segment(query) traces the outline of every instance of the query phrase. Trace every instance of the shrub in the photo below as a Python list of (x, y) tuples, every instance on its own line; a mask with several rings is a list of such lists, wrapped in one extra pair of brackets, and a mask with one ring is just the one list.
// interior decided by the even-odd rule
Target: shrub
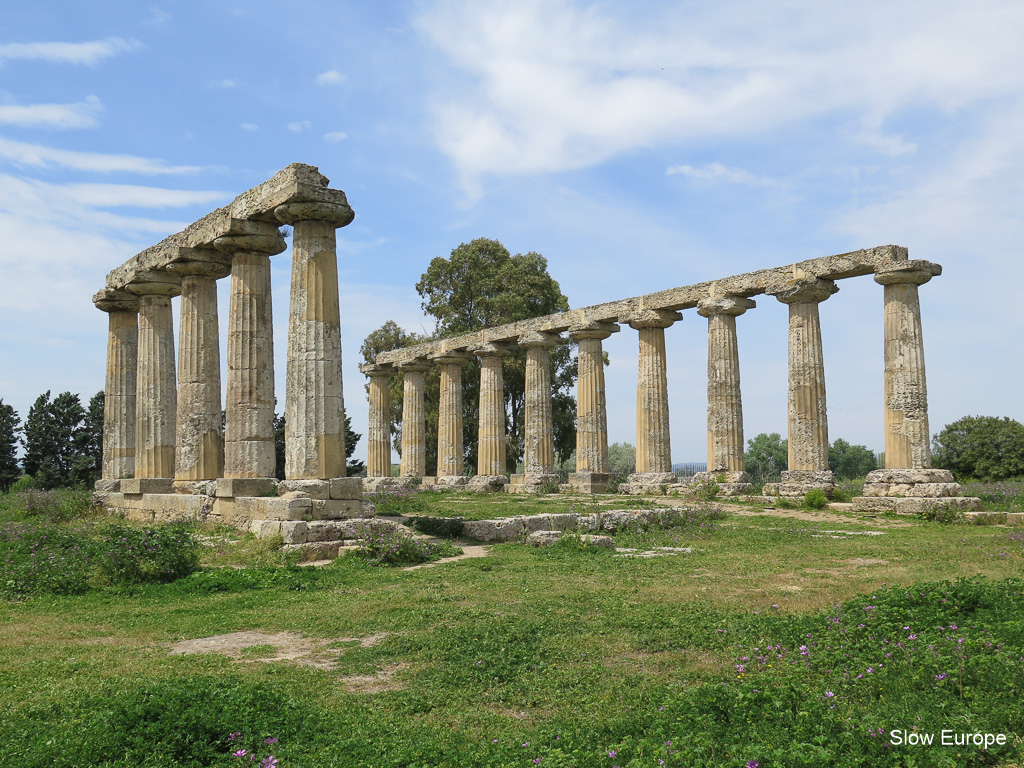
[(429, 542), (417, 539), (407, 533), (391, 529), (376, 529), (366, 524), (360, 532), (360, 545), (352, 554), (374, 565), (401, 565), (416, 564), (436, 560), (442, 557), (461, 554), (462, 550), (446, 542)]
[(198, 570), (198, 542), (192, 534), (188, 523), (172, 523), (151, 528), (140, 529), (124, 524), (114, 523), (109, 525), (101, 532), (96, 547), (97, 575), (102, 581), (120, 585), (150, 582), (168, 582), (188, 575)]
[(555, 494), (559, 493), (559, 483), (557, 479), (552, 478), (545, 481), (539, 485), (537, 490), (539, 494)]
[(936, 467), (950, 470), (959, 478), (973, 478), (997, 480), (1024, 475), (1024, 424), (1005, 417), (1001, 418), (980, 416), (974, 417), (968, 416), (948, 425), (933, 438), (933, 462)]
[(93, 566), (92, 543), (85, 531), (61, 527), (49, 522), (29, 522), (25, 523), (8, 523), (0, 528), (0, 597), (6, 600), (20, 600), (35, 594), (77, 594), (87, 591)]
[(823, 509), (828, 504), (828, 498), (822, 489), (818, 488), (814, 488), (806, 492), (804, 499), (804, 503), (807, 508), (817, 510)]
[(703, 501), (709, 501), (717, 497), (720, 489), (717, 483), (710, 479), (706, 478), (697, 480), (690, 484), (690, 491), (694, 498)]
[(926, 505), (920, 516), (927, 520), (948, 524), (966, 524), (967, 519), (963, 511), (959, 508), (943, 505), (939, 503), (935, 503)]

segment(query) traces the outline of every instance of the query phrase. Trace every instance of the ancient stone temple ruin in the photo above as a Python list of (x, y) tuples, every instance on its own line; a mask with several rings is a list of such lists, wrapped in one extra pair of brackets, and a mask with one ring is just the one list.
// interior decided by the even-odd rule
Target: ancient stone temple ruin
[[(354, 218), (345, 196), (312, 166), (295, 164), (113, 270), (92, 300), (109, 318), (103, 465), (96, 498), (108, 508), (139, 517), (205, 516), (297, 544), (343, 538), (347, 519), (361, 515), (364, 480), (346, 477), (336, 231)], [(424, 372), (434, 365), (441, 367), (437, 476), (426, 481), (481, 490), (533, 491), (555, 479), (549, 371), (550, 349), (570, 339), (578, 344), (577, 465), (569, 486), (580, 493), (603, 493), (609, 480), (607, 422), (602, 341), (626, 325), (638, 334), (636, 472), (620, 490), (631, 493), (660, 492), (678, 483), (671, 469), (665, 334), (691, 308), (708, 321), (708, 477), (726, 494), (741, 495), (751, 487), (745, 469), (737, 323), (763, 293), (789, 306), (789, 468), (769, 494), (798, 496), (815, 487), (831, 493), (825, 385), (818, 305), (837, 292), (839, 279), (870, 275), (884, 288), (885, 469), (873, 472), (854, 508), (920, 510), (924, 504), (972, 505), (947, 471), (931, 469), (924, 357), (917, 288), (942, 272), (938, 264), (909, 259), (906, 248), (885, 245), (559, 313), (381, 354), (362, 370), (369, 378), (368, 491), (390, 483), (417, 484), (425, 480)], [(280, 226), (294, 228), (286, 364), (284, 481), (277, 482), (273, 420), (275, 403), (270, 258), (286, 249)], [(527, 349), (524, 475), (507, 476), (502, 360), (517, 346)], [(474, 356), (481, 361), (477, 468), (463, 467), (462, 364)], [(404, 400), (400, 478), (392, 478), (388, 378), (403, 376)], [(222, 391), (216, 280), (230, 276), (225, 386)], [(179, 344), (175, 357), (171, 300), (180, 295)]]

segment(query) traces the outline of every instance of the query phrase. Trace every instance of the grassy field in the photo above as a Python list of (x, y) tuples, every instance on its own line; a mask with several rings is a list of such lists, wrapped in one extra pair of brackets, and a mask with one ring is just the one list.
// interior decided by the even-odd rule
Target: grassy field
[[(760, 766), (919, 766), (1016, 765), (1024, 732), (1024, 531), (999, 527), (953, 526), (896, 518), (865, 519), (791, 509), (768, 515), (751, 508), (733, 510), (722, 519), (681, 529), (616, 534), (616, 545), (644, 551), (660, 546), (690, 548), (690, 552), (650, 558), (624, 557), (571, 540), (540, 550), (514, 543), (490, 546), (487, 555), (413, 570), (377, 567), (349, 556), (326, 567), (296, 567), (266, 542), (201, 530), (203, 570), (168, 583), (92, 586), (77, 595), (40, 594), (3, 604), (0, 617), (0, 766), (395, 766)], [(419, 501), (436, 515), (456, 507), (468, 519), (551, 510), (580, 500), (450, 499), (425, 494)], [(1005, 745), (907, 746), (907, 735), (940, 732), (1006, 734)], [(32, 524), (47, 515), (0, 500), (0, 526)], [(65, 501), (62, 526), (101, 526), (103, 522)], [(173, 645), (213, 637), (205, 646)]]

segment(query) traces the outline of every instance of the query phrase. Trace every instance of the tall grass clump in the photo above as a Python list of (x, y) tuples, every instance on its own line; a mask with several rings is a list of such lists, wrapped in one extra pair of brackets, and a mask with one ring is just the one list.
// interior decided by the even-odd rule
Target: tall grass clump
[(352, 554), (372, 564), (385, 566), (417, 564), (436, 560), (440, 558), (461, 554), (462, 550), (447, 542), (431, 542), (417, 539), (408, 533), (389, 528), (366, 525), (359, 530), (360, 545)]

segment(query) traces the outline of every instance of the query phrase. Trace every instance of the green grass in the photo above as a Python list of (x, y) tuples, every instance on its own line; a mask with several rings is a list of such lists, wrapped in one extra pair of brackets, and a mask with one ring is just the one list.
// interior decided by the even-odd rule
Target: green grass
[[(814, 523), (762, 515), (735, 515), (708, 524), (621, 534), (617, 543), (633, 547), (686, 546), (690, 555), (643, 559), (619, 558), (610, 551), (569, 545), (534, 550), (517, 544), (493, 545), (488, 556), (413, 571), (378, 567), (347, 557), (325, 568), (273, 567), (209, 569), (173, 582), (91, 590), (81, 595), (44, 595), (2, 606), (0, 627), (0, 766), (220, 766), (254, 764), (230, 754), (239, 749), (279, 758), (280, 768), (327, 766), (622, 766), (745, 766), (749, 760), (768, 766), (1010, 765), (1019, 757), (1020, 743), (992, 750), (885, 747), (878, 728), (1024, 733), (1020, 701), (1024, 667), (1024, 532), (1000, 527), (955, 527), (907, 519), (860, 520), (824, 514)], [(334, 670), (258, 659), (270, 649), (257, 647), (247, 664), (220, 654), (171, 655), (169, 642), (253, 630), (321, 640), (338, 661)], [(492, 499), (488, 518), (511, 506), (539, 501)], [(247, 540), (221, 538), (222, 557)], [(350, 640), (383, 634), (375, 645)], [(483, 513), (489, 501), (472, 501)]]

